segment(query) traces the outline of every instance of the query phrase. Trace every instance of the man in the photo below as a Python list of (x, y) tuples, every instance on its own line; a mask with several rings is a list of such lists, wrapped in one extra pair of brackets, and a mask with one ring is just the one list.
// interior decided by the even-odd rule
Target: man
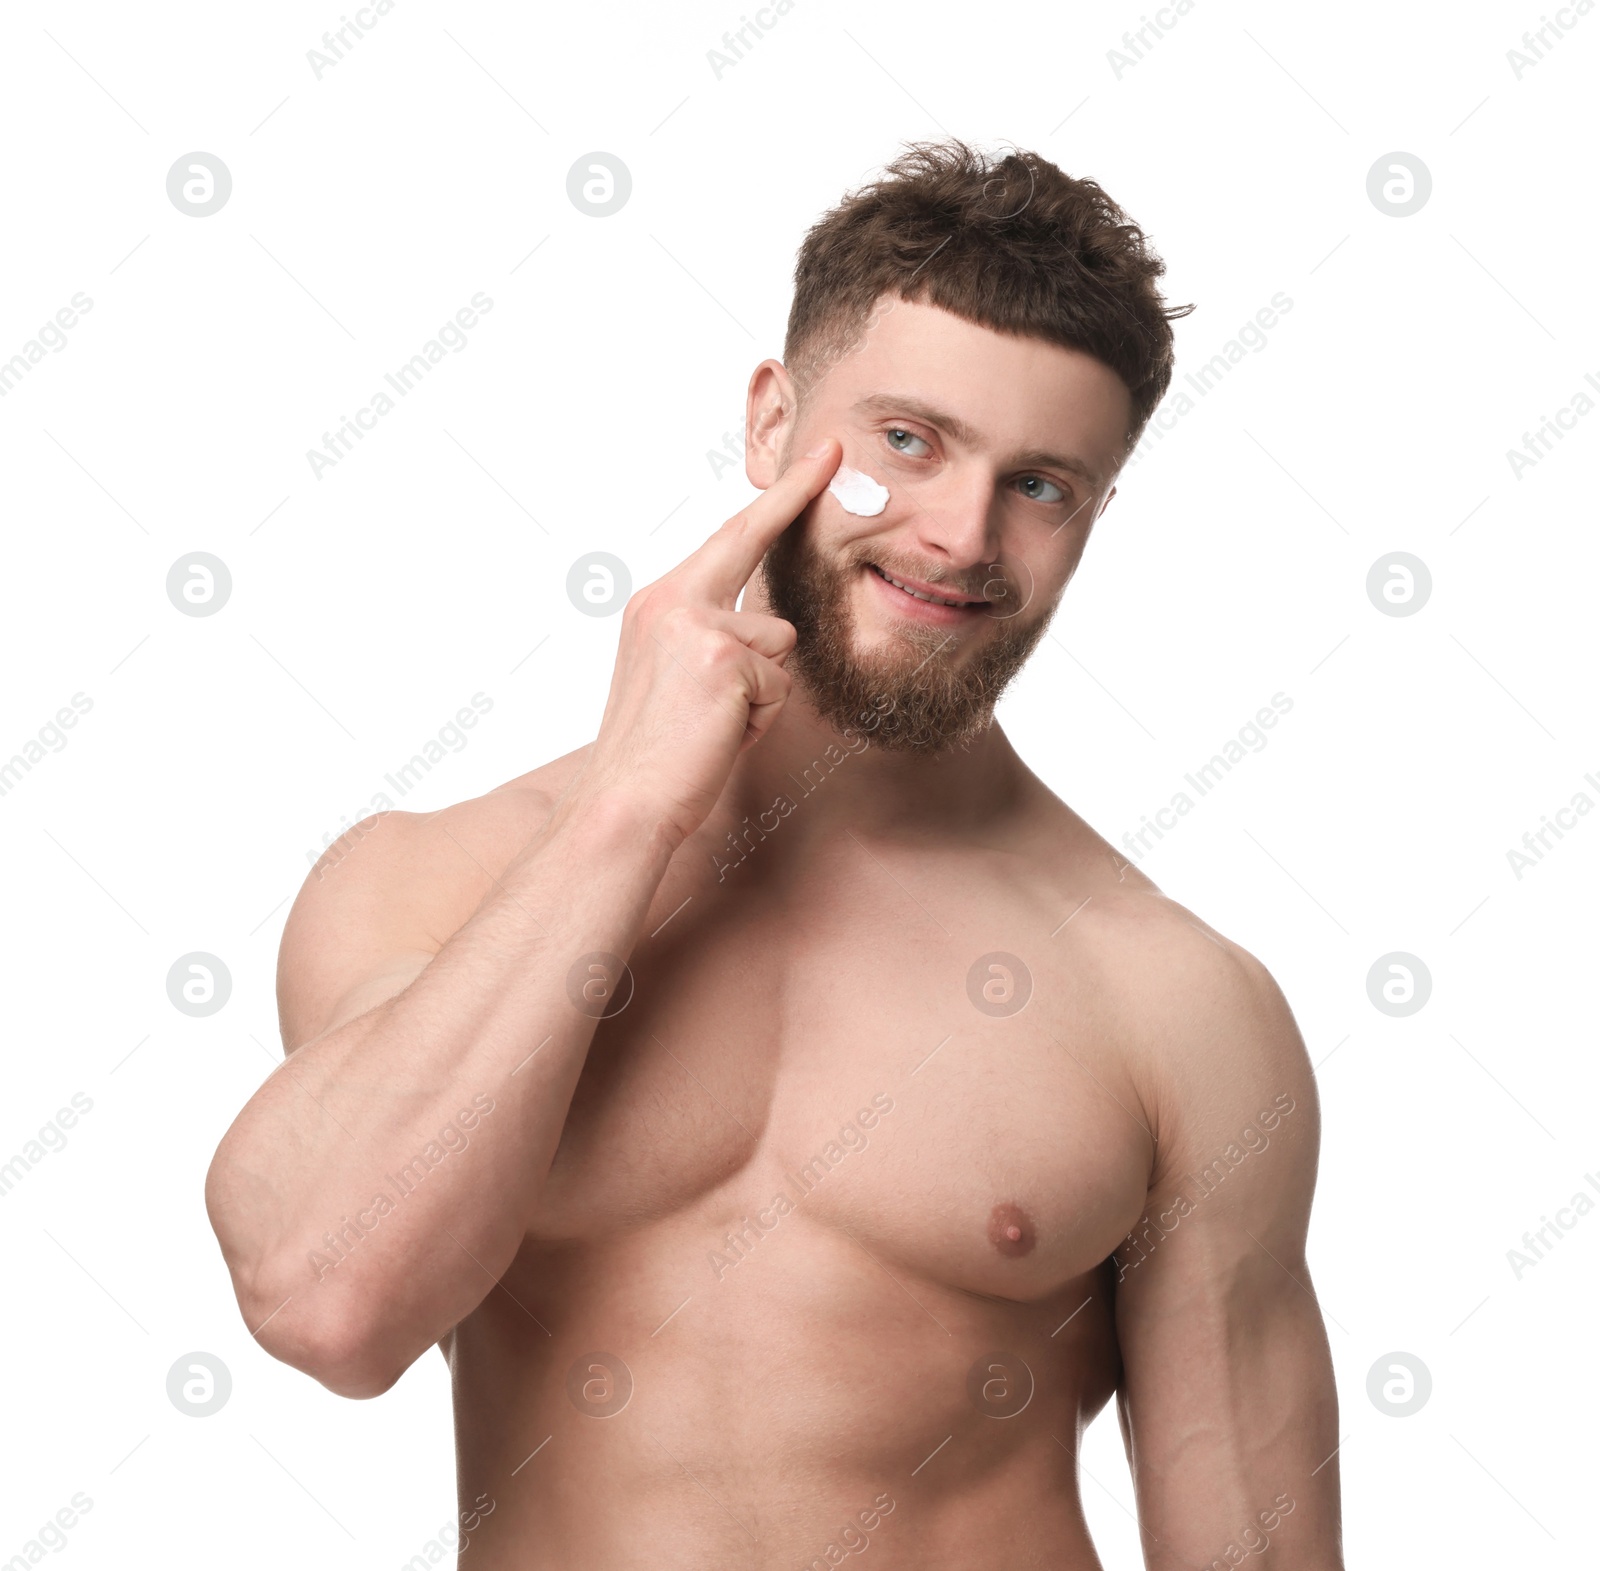
[(1115, 1391), (1135, 1481), (1147, 1565), (1339, 1568), (1336, 1403), (1325, 1336), (1303, 1257), (1319, 1135), (1316, 1089), (1290, 1010), (1263, 966), (1164, 896), (1028, 771), (991, 717), (995, 699), (1046, 628), (1128, 452), (1171, 377), (1171, 311), (1154, 289), (1163, 264), (1104, 192), (1029, 154), (991, 160), (959, 144), (914, 147), (806, 237), (784, 356), (756, 368), (748, 390), (747, 475), (764, 494), (626, 607), (610, 695), (594, 742), (474, 801), (360, 825), (306, 882), (284, 933), (278, 989), (287, 1057), (222, 1140), (207, 1197), (246, 1321), (267, 1349), (347, 1397), (379, 1396), (435, 1342), (453, 1370), (463, 1540), (478, 1567), (827, 1567), (870, 1548), (881, 1567), (1098, 1567), (1078, 1500), (1078, 1436)]

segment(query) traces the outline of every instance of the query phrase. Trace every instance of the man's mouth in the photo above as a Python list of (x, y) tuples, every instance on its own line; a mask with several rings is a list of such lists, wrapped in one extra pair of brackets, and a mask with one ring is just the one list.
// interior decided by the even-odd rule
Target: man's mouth
[(969, 610), (988, 607), (989, 603), (986, 598), (963, 595), (942, 595), (913, 581), (904, 580), (887, 572), (873, 563), (867, 563), (877, 576), (895, 589), (912, 598), (930, 604), (961, 610)]

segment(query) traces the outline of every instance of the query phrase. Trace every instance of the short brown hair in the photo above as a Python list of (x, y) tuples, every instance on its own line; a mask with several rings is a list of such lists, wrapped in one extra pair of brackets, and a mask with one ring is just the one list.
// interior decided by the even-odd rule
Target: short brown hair
[(1166, 268), (1141, 231), (1093, 179), (1074, 178), (1032, 152), (1015, 151), (996, 159), (955, 140), (909, 143), (879, 179), (850, 194), (809, 230), (798, 255), (784, 357), (802, 400), (829, 366), (858, 342), (874, 307), (886, 295), (929, 303), (983, 326), (1084, 351), (1116, 371), (1131, 393), (1130, 451), (1171, 382), (1174, 354), (1170, 321), (1189, 314), (1195, 306), (1167, 307), (1155, 284)]

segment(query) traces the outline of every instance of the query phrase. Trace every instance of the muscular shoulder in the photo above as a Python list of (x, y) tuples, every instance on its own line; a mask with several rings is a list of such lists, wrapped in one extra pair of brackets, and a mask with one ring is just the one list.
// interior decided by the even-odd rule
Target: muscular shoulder
[(1231, 1189), (1235, 1202), (1253, 1197), (1264, 1226), (1271, 1215), (1303, 1219), (1310, 1203), (1320, 1141), (1320, 1117), (1313, 1071), (1291, 1008), (1269, 970), (1254, 955), (1208, 926), (1181, 905), (1157, 893), (1109, 915), (1098, 937), (1108, 946), (1107, 971), (1116, 978), (1127, 1064), (1148, 1113), (1157, 1144), (1150, 1188), (1162, 1192), (1202, 1172), (1234, 1173), (1254, 1154), (1275, 1148), (1266, 1190), (1254, 1181), (1268, 1177), (1268, 1167), (1251, 1163), (1252, 1183)]
[(309, 872), (289, 914), (279, 951), (278, 998), (285, 1047), (293, 1048), (357, 1012), (356, 1004), (390, 995), (419, 971), (473, 912), (501, 872), (544, 824), (580, 756), (574, 753), (479, 796), (427, 814), (393, 810), (365, 817), (331, 845)]
[(1317, 1140), (1317, 1107), (1311, 1065), (1291, 1009), (1271, 972), (1257, 957), (1169, 897), (1064, 806), (1053, 821), (1060, 853), (1049, 859), (1047, 877), (1062, 925), (1051, 942), (1050, 966), (1061, 985), (1055, 990), (1085, 1010), (1112, 1041), (1143, 1106), (1157, 1142), (1156, 1174), (1206, 1159), (1211, 1148), (1255, 1140), (1264, 1120), (1272, 1129), (1285, 1120), (1296, 1126), (1294, 1143), (1314, 1165)]

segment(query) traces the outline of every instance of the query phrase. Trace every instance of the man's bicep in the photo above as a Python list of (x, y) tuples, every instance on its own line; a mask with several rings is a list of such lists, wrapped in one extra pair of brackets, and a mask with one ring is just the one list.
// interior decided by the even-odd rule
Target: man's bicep
[(416, 815), (391, 813), (360, 822), (329, 850), (308, 875), (287, 920), (278, 956), (277, 987), (281, 1033), (286, 1054), (305, 1046), (404, 990), (438, 953), (421, 912), (425, 885), (416, 866)]
[(1235, 1544), (1247, 1552), (1292, 1533), (1298, 1543), (1296, 1565), (1338, 1566), (1337, 1549), (1326, 1559), (1307, 1532), (1327, 1530), (1334, 1475), (1314, 1472), (1337, 1444), (1333, 1388), (1322, 1321), (1305, 1266), (1304, 1250), (1319, 1144), (1318, 1108), (1309, 1062), (1288, 1006), (1262, 966), (1230, 945), (1196, 966), (1180, 1019), (1174, 1018), (1157, 1114), (1161, 1140), (1146, 1215), (1117, 1253), (1116, 1319), (1124, 1366), (1122, 1397), (1144, 1528), (1160, 1542), (1152, 1566), (1208, 1564)]

